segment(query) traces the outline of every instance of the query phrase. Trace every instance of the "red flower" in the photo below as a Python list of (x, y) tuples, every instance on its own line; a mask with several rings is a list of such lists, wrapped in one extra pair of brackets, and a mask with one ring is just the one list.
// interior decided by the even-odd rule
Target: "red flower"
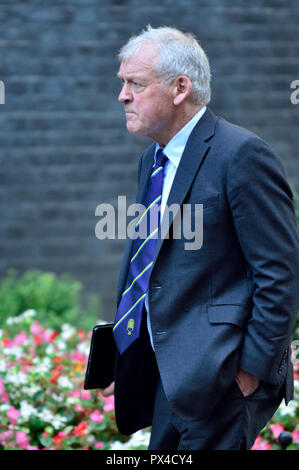
[(85, 434), (87, 426), (87, 422), (83, 421), (78, 424), (78, 425), (74, 427), (73, 433), (77, 436), (81, 436)]
[(59, 334), (59, 332), (55, 331), (51, 334), (51, 335), (49, 339), (49, 342), (53, 342), (55, 339)]
[(54, 363), (57, 365), (62, 362), (63, 358), (63, 356), (57, 356), (55, 357), (54, 358)]
[(4, 338), (6, 337), (2, 338), (2, 342), (4, 347), (10, 347), (11, 345), (11, 340), (8, 338)]
[(61, 369), (58, 365), (58, 367), (51, 370), (52, 379), (51, 377), (50, 382), (56, 384), (57, 384), (57, 380), (60, 374), (60, 369)]
[(61, 443), (61, 442), (63, 439), (63, 437), (58, 435), (57, 435), (53, 437), (53, 444), (57, 444)]
[(63, 439), (67, 437), (67, 434), (65, 432), (61, 431), (57, 434), (57, 435), (53, 437), (53, 444), (57, 445), (61, 443), (63, 440)]
[(38, 345), (38, 346), (42, 344), (42, 341), (40, 337), (38, 336), (34, 336), (33, 339), (34, 344)]
[(23, 359), (22, 365), (25, 366), (32, 366), (32, 360), (27, 359)]
[(77, 332), (80, 338), (83, 340), (85, 339), (86, 335), (85, 331), (83, 329), (79, 329)]

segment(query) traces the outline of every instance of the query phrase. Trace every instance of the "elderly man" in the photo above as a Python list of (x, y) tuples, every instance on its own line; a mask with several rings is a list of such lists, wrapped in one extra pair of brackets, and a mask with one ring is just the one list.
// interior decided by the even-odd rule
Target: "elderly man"
[[(118, 100), (124, 105), (128, 132), (155, 140), (141, 155), (139, 162), (137, 202), (144, 204), (145, 212), (136, 225), (136, 231), (154, 207), (159, 206), (161, 214), (156, 226), (151, 224), (146, 236), (128, 240), (119, 279), (117, 312), (114, 327), (114, 334), (118, 349), (114, 383), (102, 392), (106, 395), (115, 392), (116, 420), (121, 433), (130, 434), (144, 427), (153, 425), (149, 449), (250, 449), (259, 432), (275, 412), (283, 397), (288, 403), (293, 393), (292, 365), (290, 359), (290, 340), (298, 306), (299, 248), (291, 191), (286, 181), (281, 163), (267, 143), (254, 134), (215, 115), (207, 107), (210, 100), (210, 74), (208, 58), (194, 36), (169, 27), (149, 28), (131, 39), (121, 50), (119, 76), (123, 84)], [(191, 223), (196, 232), (202, 222), (203, 243), (196, 249), (187, 249), (183, 235), (178, 237), (174, 226), (184, 226), (185, 214), (179, 211), (170, 218), (163, 236), (161, 228), (166, 207), (189, 205)], [(197, 207), (202, 207), (202, 218), (196, 218)]]

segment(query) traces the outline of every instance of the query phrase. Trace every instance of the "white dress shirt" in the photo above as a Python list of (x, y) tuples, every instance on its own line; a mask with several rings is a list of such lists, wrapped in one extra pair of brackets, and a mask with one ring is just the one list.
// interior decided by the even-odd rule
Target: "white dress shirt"
[[(163, 216), (164, 212), (173, 181), (183, 153), (189, 137), (193, 129), (206, 110), (206, 105), (195, 114), (195, 115), (168, 143), (163, 149), (163, 151), (168, 158), (168, 160), (165, 165), (161, 203), (161, 219)], [(145, 297), (145, 306), (147, 313), (147, 325), (152, 346), (154, 348), (151, 329), (149, 308), (148, 301), (148, 296)], [(161, 147), (157, 142), (155, 153), (155, 161), (156, 159), (156, 153)]]

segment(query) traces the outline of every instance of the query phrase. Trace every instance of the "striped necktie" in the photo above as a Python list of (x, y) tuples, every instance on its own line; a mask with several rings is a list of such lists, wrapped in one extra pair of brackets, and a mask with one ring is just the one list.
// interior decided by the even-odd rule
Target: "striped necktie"
[(139, 236), (133, 242), (132, 252), (126, 285), (119, 304), (115, 319), (113, 330), (116, 343), (121, 354), (139, 337), (145, 299), (148, 287), (159, 230), (161, 200), (164, 171), (164, 166), (167, 160), (166, 156), (160, 148), (156, 154), (156, 161), (149, 182), (143, 203), (145, 210), (139, 219), (136, 225), (135, 230), (139, 232)]

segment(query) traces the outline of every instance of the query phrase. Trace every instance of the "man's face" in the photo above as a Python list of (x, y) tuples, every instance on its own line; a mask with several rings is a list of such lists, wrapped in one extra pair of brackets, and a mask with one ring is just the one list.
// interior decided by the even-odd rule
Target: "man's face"
[(163, 84), (153, 70), (153, 65), (157, 55), (154, 49), (148, 46), (126, 61), (121, 63), (118, 75), (123, 82), (123, 86), (118, 98), (120, 102), (124, 104), (128, 131), (136, 135), (152, 138), (162, 144), (166, 143), (162, 141), (167, 139), (167, 129), (169, 129), (174, 116), (175, 107), (173, 103), (173, 97), (172, 86)]

